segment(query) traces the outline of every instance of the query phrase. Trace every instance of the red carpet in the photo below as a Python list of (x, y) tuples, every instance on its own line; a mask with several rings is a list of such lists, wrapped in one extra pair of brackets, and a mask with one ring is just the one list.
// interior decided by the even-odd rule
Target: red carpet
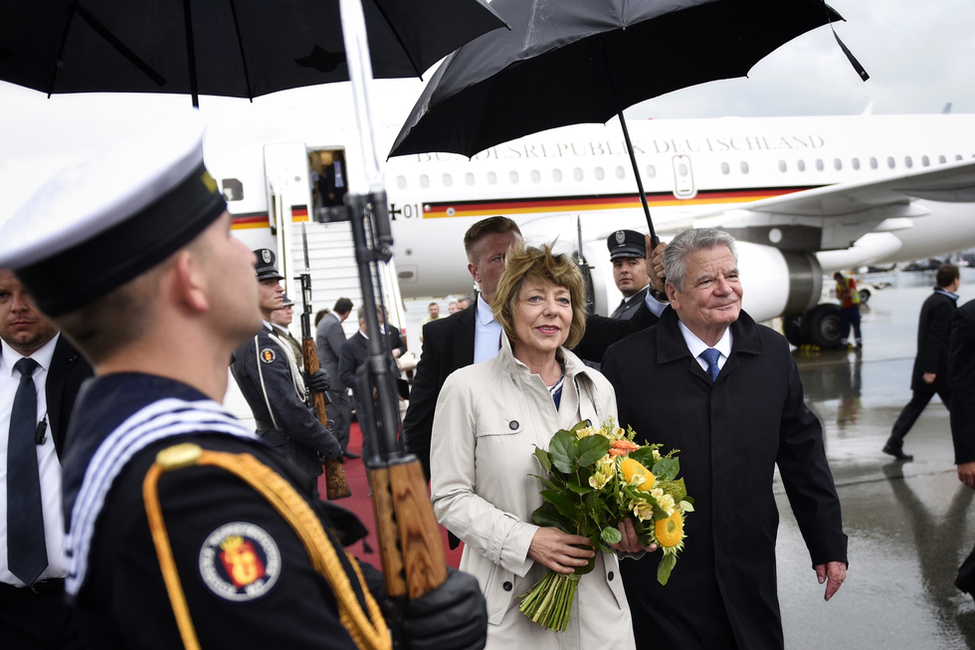
[[(352, 496), (335, 502), (336, 504), (356, 514), (369, 531), (368, 537), (347, 548), (357, 559), (381, 569), (381, 560), (376, 536), (372, 502), (369, 497), (369, 487), (365, 469), (361, 459), (347, 459), (343, 466), (352, 492)], [(452, 551), (448, 548), (446, 528), (440, 527), (442, 542), (448, 565), (455, 568), (459, 566), (462, 546)], [(358, 423), (354, 422), (351, 427), (349, 449), (356, 453), (361, 453), (361, 433)], [(319, 480), (319, 493), (325, 495), (325, 483), (323, 475)]]

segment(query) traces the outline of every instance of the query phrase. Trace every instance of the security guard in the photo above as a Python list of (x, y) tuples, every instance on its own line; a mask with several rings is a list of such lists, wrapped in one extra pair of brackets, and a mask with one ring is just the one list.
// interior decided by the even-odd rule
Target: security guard
[[(335, 459), (342, 458), (341, 445), (308, 407), (305, 401), (306, 384), (287, 341), (282, 339), (270, 322), (271, 312), (283, 307), (284, 291), (280, 284), (282, 277), (276, 268), (274, 253), (267, 249), (255, 250), (256, 275), (259, 286), (259, 305), (264, 320), (263, 328), (235, 352), (232, 373), (255, 418), (258, 436), (270, 446), (292, 460), (308, 477), (308, 489), (317, 494), (317, 477), (322, 474), (322, 464), (318, 454)], [(320, 370), (309, 378), (313, 390), (323, 392), (331, 386), (324, 370)]]
[[(253, 254), (230, 234), (231, 219), (216, 184), (203, 165), (202, 127), (194, 111), (147, 127), (141, 135), (56, 177), (0, 228), (0, 266), (12, 268), (43, 310), (94, 364), (96, 374), (79, 396), (69, 432), (63, 475), (69, 572), (65, 588), (76, 603), (87, 648), (389, 648), (390, 637), (376, 585), (379, 573), (347, 556), (340, 547), (364, 532), (351, 515), (310, 498), (294, 468), (221, 407), (227, 381), (226, 359), (262, 326)], [(412, 649), (483, 648), (487, 615), (476, 579), (454, 571), (445, 583), (407, 604), (392, 637)]]
[(609, 236), (607, 242), (613, 269), (614, 280), (617, 287), (623, 295), (623, 300), (609, 318), (628, 320), (635, 314), (640, 305), (646, 298), (650, 283), (646, 268), (646, 249), (645, 236), (637, 232), (629, 230), (619, 230)]

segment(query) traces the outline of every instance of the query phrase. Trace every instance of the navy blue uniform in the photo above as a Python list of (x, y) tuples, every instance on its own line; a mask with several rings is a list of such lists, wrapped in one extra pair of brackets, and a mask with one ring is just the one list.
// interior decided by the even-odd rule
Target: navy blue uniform
[(313, 478), (323, 473), (318, 453), (337, 460), (342, 454), (341, 447), (335, 438), (308, 407), (303, 400), (304, 391), (303, 382), (297, 381), (284, 349), (265, 327), (234, 353), (233, 374), (255, 417), (257, 433), (267, 444), (295, 462), (298, 467)]

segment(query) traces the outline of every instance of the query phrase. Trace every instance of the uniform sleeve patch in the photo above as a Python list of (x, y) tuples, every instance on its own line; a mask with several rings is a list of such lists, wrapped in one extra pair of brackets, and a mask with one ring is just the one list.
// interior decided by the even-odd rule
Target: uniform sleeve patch
[(199, 555), (199, 565), (202, 578), (207, 587), (217, 595), (229, 601), (247, 601), (256, 599), (270, 591), (281, 573), (281, 556), (276, 543), (268, 533), (256, 525), (245, 522), (234, 522), (223, 525), (211, 533), (204, 542)]
[(264, 363), (270, 363), (274, 361), (276, 357), (275, 352), (270, 348), (265, 348), (261, 350), (261, 358)]

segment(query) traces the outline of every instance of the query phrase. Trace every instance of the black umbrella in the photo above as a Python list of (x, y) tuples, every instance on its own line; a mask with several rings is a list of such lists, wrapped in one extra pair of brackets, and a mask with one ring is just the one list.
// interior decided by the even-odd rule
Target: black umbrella
[[(337, 0), (5, 0), (0, 7), (0, 79), (48, 93), (101, 92), (152, 92), (192, 94), (195, 106), (200, 94), (251, 98), (281, 90), (349, 79)], [(505, 24), (483, 0), (363, 0), (374, 75), (380, 78), (420, 76), (428, 67), (470, 39)]]
[(513, 28), (480, 35), (449, 57), (435, 72), (394, 143), (390, 156), (437, 151), (471, 156), (495, 144), (554, 127), (586, 122), (601, 123), (619, 115), (651, 233), (655, 234), (622, 111), (630, 105), (681, 88), (708, 81), (745, 75), (759, 60), (783, 44), (809, 30), (842, 18), (821, 0), (494, 0), (491, 5)]

